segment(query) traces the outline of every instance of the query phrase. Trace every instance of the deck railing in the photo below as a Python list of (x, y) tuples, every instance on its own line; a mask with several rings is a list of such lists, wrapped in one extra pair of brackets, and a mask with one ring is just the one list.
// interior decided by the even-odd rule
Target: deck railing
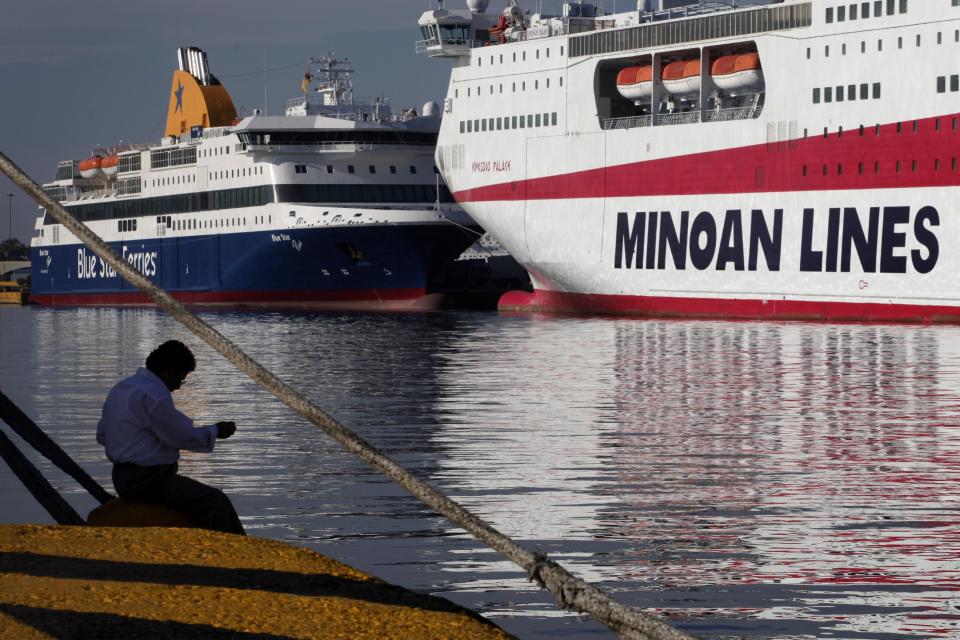
[(602, 121), (602, 129), (607, 130), (626, 129), (651, 126), (652, 117), (648, 115), (638, 116), (614, 118), (607, 118)]

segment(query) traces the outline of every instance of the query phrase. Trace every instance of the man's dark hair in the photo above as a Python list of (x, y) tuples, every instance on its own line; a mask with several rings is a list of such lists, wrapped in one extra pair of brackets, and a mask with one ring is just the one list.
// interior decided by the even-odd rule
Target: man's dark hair
[(177, 340), (171, 340), (162, 344), (153, 351), (146, 360), (146, 368), (155, 373), (170, 369), (186, 374), (194, 371), (196, 367), (196, 362), (192, 353), (187, 346)]

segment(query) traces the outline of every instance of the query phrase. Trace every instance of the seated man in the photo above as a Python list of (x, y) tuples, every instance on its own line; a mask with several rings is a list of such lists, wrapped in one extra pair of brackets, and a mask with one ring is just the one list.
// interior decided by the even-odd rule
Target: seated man
[(117, 494), (125, 501), (159, 505), (174, 509), (192, 517), (204, 528), (230, 533), (246, 534), (234, 508), (224, 492), (177, 474), (180, 449), (201, 453), (211, 452), (217, 439), (227, 439), (235, 433), (236, 427), (234, 422), (219, 422), (214, 425), (195, 427), (193, 421), (175, 408), (171, 392), (179, 389), (186, 377), (196, 366), (194, 356), (185, 345), (177, 341), (167, 341), (153, 351), (146, 360), (146, 368), (139, 368), (136, 374), (116, 384), (109, 393), (104, 405), (97, 432), (97, 441), (104, 446), (108, 459), (114, 463), (112, 478)]

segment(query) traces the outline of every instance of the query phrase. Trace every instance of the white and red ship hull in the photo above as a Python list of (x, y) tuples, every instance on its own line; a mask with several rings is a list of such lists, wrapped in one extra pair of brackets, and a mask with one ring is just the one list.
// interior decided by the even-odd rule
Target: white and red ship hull
[[(960, 92), (950, 87), (960, 70), (960, 7), (912, 0), (906, 10), (841, 24), (825, 21), (827, 3), (786, 3), (811, 5), (812, 20), (806, 26), (750, 36), (676, 44), (669, 47), (570, 57), (572, 35), (519, 42), (497, 47), (473, 49), (470, 63), (455, 66), (437, 158), (456, 200), (530, 272), (535, 291), (509, 293), (499, 303), (502, 309), (666, 316), (894, 321), (960, 321), (960, 122)], [(765, 82), (763, 100), (749, 118), (720, 121), (710, 118), (704, 101), (690, 110), (692, 122), (654, 112), (654, 122), (620, 128), (603, 120), (602, 84), (613, 82), (615, 68), (655, 61), (659, 70), (676, 50), (703, 58), (704, 75), (715, 56), (748, 47), (760, 54)], [(556, 125), (460, 134), (458, 120), (481, 120), (489, 114), (557, 114)], [(499, 59), (511, 60), (513, 50), (527, 53), (527, 64), (498, 64)], [(826, 88), (844, 93), (845, 100), (825, 102)], [(527, 91), (510, 90), (525, 81)]]

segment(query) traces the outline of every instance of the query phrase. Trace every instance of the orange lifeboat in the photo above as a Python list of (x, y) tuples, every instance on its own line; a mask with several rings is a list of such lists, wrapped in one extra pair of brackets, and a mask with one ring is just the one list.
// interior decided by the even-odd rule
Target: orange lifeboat
[(111, 154), (102, 159), (101, 165), (101, 169), (104, 174), (109, 177), (115, 176), (118, 172), (118, 156), (114, 154)]
[(101, 156), (93, 156), (80, 162), (79, 168), (81, 177), (88, 179), (97, 177), (102, 175), (102, 162), (103, 160)]
[(756, 92), (764, 88), (764, 80), (759, 53), (745, 53), (719, 57), (712, 65), (711, 73), (714, 83), (721, 89), (736, 93)]
[(701, 86), (701, 66), (699, 58), (692, 60), (680, 60), (669, 63), (662, 69), (661, 78), (664, 88), (670, 93), (676, 95), (687, 95), (699, 93)]
[(616, 81), (618, 91), (624, 98), (635, 101), (639, 101), (651, 97), (653, 90), (653, 70), (651, 65), (647, 64), (623, 69), (618, 73)]

